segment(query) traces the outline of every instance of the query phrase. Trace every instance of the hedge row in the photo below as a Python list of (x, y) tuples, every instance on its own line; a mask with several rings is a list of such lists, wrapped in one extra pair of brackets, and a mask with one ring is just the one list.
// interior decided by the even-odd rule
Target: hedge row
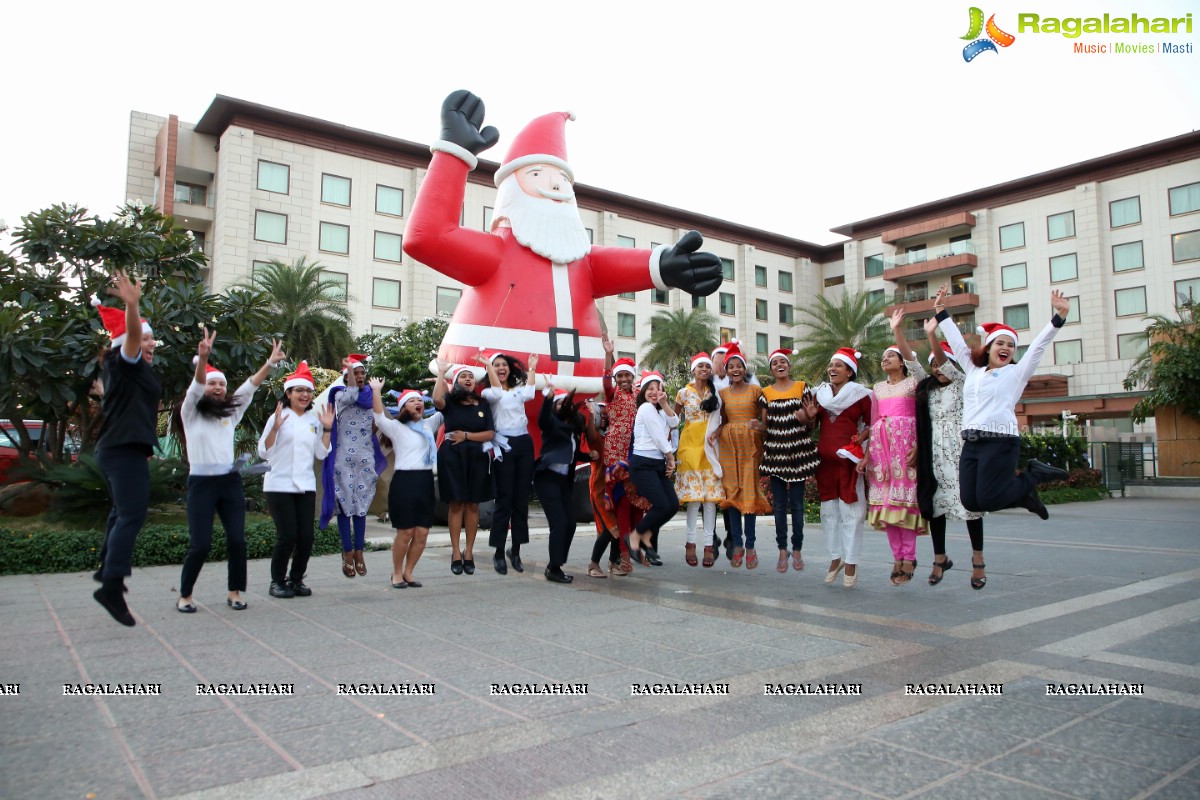
[[(103, 539), (103, 533), (95, 530), (49, 531), (16, 531), (0, 528), (0, 575), (92, 571), (99, 567), (98, 555)], [(187, 525), (149, 524), (144, 527), (138, 537), (133, 554), (133, 566), (140, 567), (174, 564), (181, 565), (187, 550), (189, 537)], [(269, 520), (247, 523), (245, 534), (249, 559), (270, 558), (275, 544), (275, 527)], [(335, 526), (322, 531), (316, 529), (313, 556), (341, 553), (340, 538)], [(210, 561), (221, 561), (227, 558), (224, 532), (220, 525), (215, 525)]]

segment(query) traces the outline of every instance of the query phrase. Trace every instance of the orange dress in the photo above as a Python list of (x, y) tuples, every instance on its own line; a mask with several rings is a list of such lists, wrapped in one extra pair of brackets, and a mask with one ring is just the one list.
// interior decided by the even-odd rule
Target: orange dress
[(762, 460), (765, 432), (748, 427), (748, 422), (761, 419), (760, 400), (764, 395), (760, 386), (749, 384), (739, 391), (730, 386), (720, 391), (726, 421), (721, 430), (719, 459), (723, 470), (722, 481), (726, 499), (720, 503), (723, 508), (734, 508), (743, 514), (767, 514), (773, 511), (759, 481), (759, 468)]

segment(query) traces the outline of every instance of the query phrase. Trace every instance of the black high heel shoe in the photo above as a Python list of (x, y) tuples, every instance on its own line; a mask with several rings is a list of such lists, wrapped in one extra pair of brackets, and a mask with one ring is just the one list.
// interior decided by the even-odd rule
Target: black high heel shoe
[[(970, 582), (971, 587), (975, 590), (981, 590), (987, 584), (987, 577), (985, 576), (979, 578), (971, 577)], [(982, 563), (978, 564), (972, 562), (972, 567), (975, 569), (985, 569), (987, 565)]]
[(940, 563), (935, 561), (933, 565), (933, 569), (941, 568), (943, 574), (935, 576), (931, 571), (928, 581), (929, 585), (934, 586), (940, 583), (942, 580), (946, 571), (953, 568), (953, 561), (947, 557), (944, 557), (944, 561)]

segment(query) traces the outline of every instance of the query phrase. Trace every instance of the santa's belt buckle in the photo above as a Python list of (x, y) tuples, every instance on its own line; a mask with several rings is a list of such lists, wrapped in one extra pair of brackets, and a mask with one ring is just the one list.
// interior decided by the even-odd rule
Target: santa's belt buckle
[(580, 339), (578, 329), (570, 328), (552, 327), (548, 330), (550, 346), (549, 350), (552, 360), (559, 362), (571, 362), (576, 363), (581, 360), (580, 351)]

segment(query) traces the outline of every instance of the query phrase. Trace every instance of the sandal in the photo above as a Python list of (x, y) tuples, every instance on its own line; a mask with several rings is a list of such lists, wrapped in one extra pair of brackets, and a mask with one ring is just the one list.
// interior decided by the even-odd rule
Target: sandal
[(362, 550), (356, 550), (354, 553), (354, 568), (359, 576), (365, 576), (367, 572), (364, 558), (364, 554)]
[(633, 569), (630, 552), (627, 550), (622, 550), (620, 553), (619, 572), (626, 575), (632, 573)]
[(632, 569), (631, 565), (628, 570), (625, 569), (625, 565), (618, 562), (610, 562), (608, 569), (609, 574), (618, 577), (622, 577), (627, 576)]
[(776, 571), (782, 573), (787, 573), (788, 567), (789, 553), (785, 550), (780, 550), (780, 554), (777, 562)]
[(603, 579), (607, 577), (597, 564), (592, 564), (589, 568), (587, 573), (589, 577)]
[[(893, 585), (904, 585), (911, 581), (914, 574), (916, 563), (915, 561), (901, 560), (899, 569), (896, 576), (892, 581)], [(913, 566), (908, 569), (904, 569), (905, 564), (910, 564)]]
[[(987, 584), (987, 577), (985, 576), (979, 578), (971, 577), (970, 582), (971, 587), (976, 590), (981, 590)], [(986, 565), (982, 563), (978, 564), (972, 563), (972, 568), (980, 570), (985, 569)]]
[(932, 571), (928, 579), (929, 585), (934, 586), (940, 583), (944, 576), (945, 571), (953, 568), (953, 561), (944, 555), (944, 561), (939, 563), (935, 560), (933, 566), (933, 570), (941, 570), (941, 573), (936, 575)]
[(702, 563), (703, 567), (708, 568), (714, 567), (715, 559), (714, 548), (711, 546), (705, 546), (703, 552), (703, 559)]
[(739, 547), (734, 547), (731, 559), (731, 566), (735, 568), (741, 567), (745, 552), (743, 548)]
[(348, 578), (354, 578), (357, 574), (353, 560), (354, 556), (352, 551), (345, 551), (343, 554), (342, 571), (344, 576)]
[(698, 563), (696, 552), (696, 544), (685, 544), (685, 562), (692, 567), (696, 567)]
[(805, 563), (801, 554), (800, 551), (794, 551), (792, 555), (792, 567), (794, 571), (802, 571), (805, 567)]
[(757, 554), (755, 549), (751, 548), (746, 550), (746, 567), (748, 570), (757, 568), (758, 564), (759, 564)]

